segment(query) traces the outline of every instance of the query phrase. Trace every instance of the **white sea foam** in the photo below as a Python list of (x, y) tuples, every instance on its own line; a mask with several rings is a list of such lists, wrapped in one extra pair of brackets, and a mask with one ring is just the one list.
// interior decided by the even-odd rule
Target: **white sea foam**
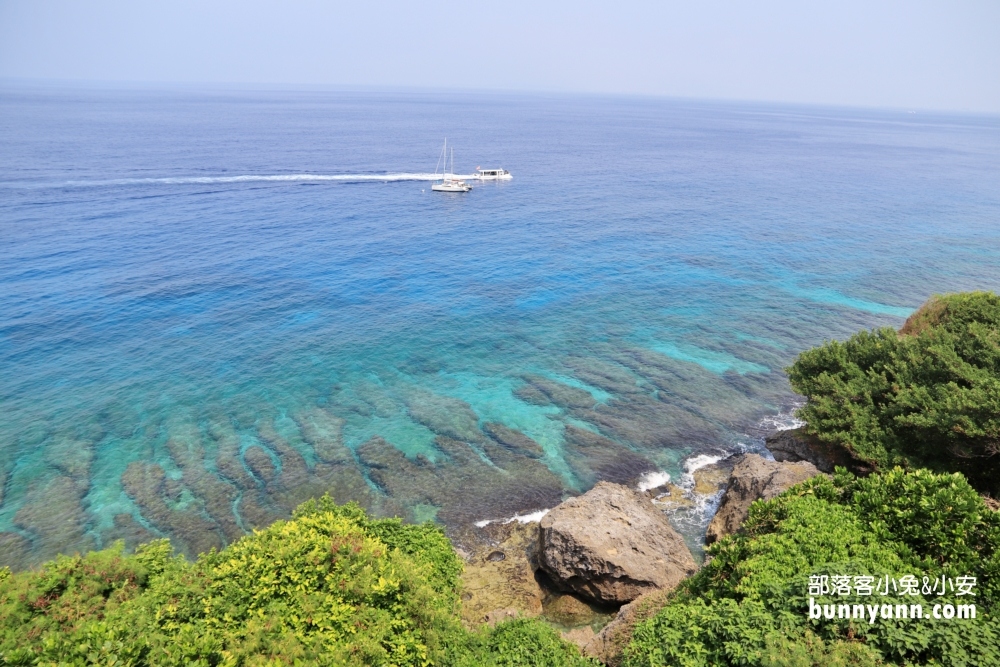
[(701, 454), (689, 458), (684, 461), (683, 466), (686, 474), (691, 475), (699, 469), (714, 464), (726, 457), (722, 454), (716, 455)]
[(699, 494), (694, 491), (695, 483), (694, 474), (697, 470), (714, 464), (726, 457), (726, 454), (698, 454), (687, 459), (682, 463), (683, 473), (677, 485), (683, 490), (684, 496), (692, 502), (691, 506), (677, 508), (670, 511), (671, 520), (686, 533), (699, 535), (703, 533), (709, 521), (714, 514), (723, 493), (722, 489), (708, 495)]
[(671, 477), (668, 473), (659, 471), (644, 473), (640, 478), (636, 487), (639, 492), (644, 492), (665, 485), (670, 481)]
[(686, 490), (690, 490), (694, 488), (694, 475), (695, 471), (704, 468), (720, 461), (727, 456), (724, 454), (697, 454), (697, 455), (685, 460), (682, 465), (684, 472), (680, 480), (680, 487)]
[(792, 411), (763, 418), (760, 422), (760, 426), (762, 430), (771, 431), (779, 431), (795, 429), (805, 425), (805, 422), (797, 418)]
[[(392, 173), (380, 174), (370, 173), (348, 174), (323, 174), (302, 173), (298, 174), (251, 174), (227, 176), (197, 176), (146, 178), (133, 178), (87, 181), (69, 181), (61, 185), (80, 187), (120, 185), (195, 185), (228, 184), (262, 182), (367, 182), (430, 181), (441, 180), (441, 174), (425, 173)], [(473, 179), (475, 175), (460, 175), (456, 178)]]
[(538, 522), (551, 510), (548, 509), (544, 509), (524, 515), (516, 515), (504, 521), (505, 525), (511, 523), (514, 521), (524, 524)]
[(500, 520), (485, 520), (477, 521), (474, 525), (481, 528), (493, 523), (509, 524), (516, 521), (523, 524), (538, 522), (551, 510), (547, 509), (542, 509), (526, 514), (516, 514), (508, 519)]

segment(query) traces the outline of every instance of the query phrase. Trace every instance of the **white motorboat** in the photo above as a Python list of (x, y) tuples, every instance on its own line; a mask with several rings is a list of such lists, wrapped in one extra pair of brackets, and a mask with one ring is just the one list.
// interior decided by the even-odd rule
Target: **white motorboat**
[(499, 169), (483, 169), (478, 166), (474, 177), (478, 180), (486, 181), (489, 180), (511, 180), (512, 176), (509, 171), (501, 168)]
[(441, 183), (434, 183), (431, 187), (431, 191), (444, 192), (469, 192), (473, 187), (454, 174), (454, 152), (452, 147), (451, 154), (451, 172), (448, 171), (448, 154), (447, 139), (444, 146), (438, 160), (438, 164), (435, 168), (435, 176), (438, 172), (438, 165), (442, 166)]

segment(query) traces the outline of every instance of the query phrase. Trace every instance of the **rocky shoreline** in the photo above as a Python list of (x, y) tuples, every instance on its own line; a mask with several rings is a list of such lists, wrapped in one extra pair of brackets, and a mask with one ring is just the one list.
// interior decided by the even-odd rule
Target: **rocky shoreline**
[(817, 446), (798, 430), (776, 432), (765, 440), (775, 460), (753, 453), (735, 454), (695, 469), (686, 487), (666, 480), (661, 486), (600, 482), (585, 494), (568, 499), (531, 521), (489, 522), (477, 527), (479, 547), (471, 551), (459, 550), (465, 562), (463, 617), (471, 627), (483, 622), (491, 624), (514, 616), (542, 617), (561, 630), (564, 638), (578, 645), (585, 654), (616, 666), (633, 627), (659, 609), (674, 588), (700, 568), (697, 557), (667, 516), (690, 507), (700, 499), (718, 498), (718, 507), (704, 534), (708, 545), (740, 529), (752, 501), (772, 498), (790, 487), (850, 461), (842, 454)]

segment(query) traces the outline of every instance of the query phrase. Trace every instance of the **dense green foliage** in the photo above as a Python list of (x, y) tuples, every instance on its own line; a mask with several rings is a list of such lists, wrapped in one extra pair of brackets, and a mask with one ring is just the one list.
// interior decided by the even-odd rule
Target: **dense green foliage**
[(898, 466), (930, 468), (940, 472), (961, 471), (978, 489), (1000, 495), (1000, 296), (985, 291), (935, 297), (910, 318), (899, 334), (890, 328), (858, 333), (845, 342), (831, 342), (801, 354), (788, 372), (794, 389), (808, 398), (800, 412), (808, 432), (826, 442), (845, 445), (855, 456), (881, 470)]
[[(1000, 513), (990, 510), (961, 474), (942, 475), (923, 470), (909, 473), (899, 468), (860, 479), (840, 469), (833, 480), (821, 475), (768, 502), (754, 502), (742, 534), (727, 537), (708, 550), (712, 559), (697, 575), (686, 581), (657, 615), (637, 627), (626, 653), (628, 665), (866, 665), (887, 664), (1000, 665), (1000, 620), (991, 612), (1000, 598)], [(929, 612), (934, 604), (976, 602), (977, 620), (907, 620), (809, 619), (809, 575), (863, 575), (900, 577), (909, 574), (930, 577), (977, 576), (976, 599), (933, 594), (904, 597), (906, 604), (922, 603)], [(856, 604), (899, 603), (898, 597), (864, 597), (855, 595), (817, 597), (816, 603)]]
[(487, 665), (556, 667), (591, 664), (547, 626), (532, 620), (512, 621), (491, 631), (469, 632), (457, 617), (460, 564), (443, 531), (431, 524), (407, 525), (397, 520), (372, 520), (356, 505), (338, 506), (327, 498), (303, 504), (290, 521), (277, 523), (218, 552), (203, 554), (194, 564), (174, 554), (167, 540), (147, 544), (129, 556), (118, 547), (81, 556), (61, 557), (34, 572), (0, 574), (0, 663), (15, 665), (68, 664), (137, 665)]

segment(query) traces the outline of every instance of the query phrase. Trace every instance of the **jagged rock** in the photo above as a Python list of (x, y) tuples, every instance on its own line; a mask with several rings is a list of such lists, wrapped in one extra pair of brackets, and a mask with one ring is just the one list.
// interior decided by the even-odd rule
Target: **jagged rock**
[(671, 527), (664, 514), (653, 506), (649, 499), (625, 486), (602, 482), (583, 495), (566, 501), (549, 512), (541, 521), (539, 564), (556, 586), (602, 604), (621, 604), (629, 602), (650, 590), (674, 588), (680, 581), (696, 571), (697, 567), (682, 537)]
[[(461, 610), (463, 619), (470, 625), (474, 626), (488, 619), (495, 611), (512, 609), (525, 616), (536, 616), (541, 613), (544, 594), (535, 577), (534, 571), (537, 566), (538, 525), (534, 523), (524, 524), (513, 522), (509, 524), (491, 524), (483, 531), (493, 543), (481, 545), (473, 552), (466, 555), (462, 578), (463, 602)], [(503, 558), (496, 558), (497, 553), (503, 554)]]
[(594, 639), (595, 635), (593, 629), (589, 626), (582, 626), (571, 630), (562, 632), (561, 635), (564, 640), (577, 646), (582, 649), (590, 643)]
[(806, 461), (813, 464), (820, 472), (833, 473), (835, 466), (843, 466), (855, 472), (866, 474), (871, 468), (856, 460), (844, 447), (829, 443), (825, 443), (805, 433), (803, 428), (779, 431), (766, 438), (766, 446), (777, 462), (793, 462)]
[(757, 499), (771, 499), (791, 487), (821, 473), (813, 464), (805, 461), (791, 463), (787, 462), (770, 461), (757, 454), (746, 454), (735, 465), (719, 507), (706, 532), (705, 544), (710, 544), (738, 530), (747, 516), (750, 505)]
[(582, 649), (583, 655), (597, 659), (609, 667), (619, 667), (623, 661), (622, 652), (631, 639), (632, 633), (636, 625), (652, 616), (665, 604), (669, 591), (660, 590), (648, 593), (621, 607), (616, 617), (589, 641)]

